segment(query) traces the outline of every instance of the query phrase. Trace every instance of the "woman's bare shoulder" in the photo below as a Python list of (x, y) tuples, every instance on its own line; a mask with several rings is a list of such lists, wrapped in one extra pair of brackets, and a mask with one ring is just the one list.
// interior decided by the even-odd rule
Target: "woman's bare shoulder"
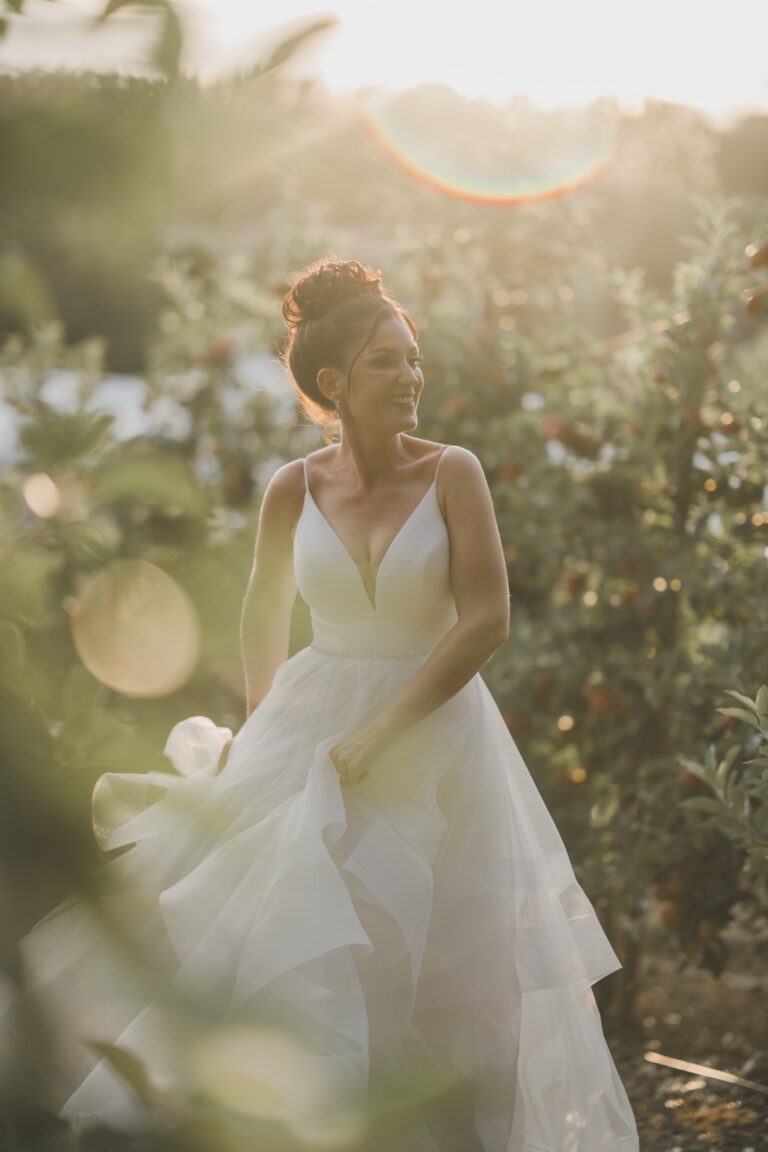
[(468, 470), (477, 472), (478, 468), (482, 470), (482, 465), (478, 457), (470, 450), (458, 444), (421, 440), (415, 442), (421, 445), (422, 459), (439, 459), (441, 474), (444, 469), (448, 469), (453, 473), (465, 476)]
[(300, 514), (305, 492), (304, 463), (302, 457), (280, 464), (270, 478), (265, 488), (261, 506), (261, 517), (274, 517), (284, 523), (292, 530)]
[(303, 491), (304, 485), (304, 463), (303, 458), (298, 458), (279, 465), (268, 481), (266, 491), (271, 491), (282, 499), (288, 498), (299, 491)]
[(468, 480), (482, 486), (487, 486), (485, 470), (481, 461), (476, 454), (462, 445), (454, 444), (448, 444), (444, 453), (445, 460), (441, 460), (441, 473), (444, 469), (449, 475), (456, 478), (455, 483), (460, 484), (464, 481)]

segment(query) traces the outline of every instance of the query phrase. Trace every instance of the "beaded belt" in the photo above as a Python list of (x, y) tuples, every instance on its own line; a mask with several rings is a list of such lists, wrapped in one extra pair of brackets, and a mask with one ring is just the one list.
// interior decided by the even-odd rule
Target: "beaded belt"
[(321, 653), (341, 657), (355, 657), (389, 659), (410, 658), (425, 655), (430, 651), (429, 649), (418, 652), (396, 652), (382, 653), (366, 651), (335, 651), (321, 646), (313, 642), (308, 646)]

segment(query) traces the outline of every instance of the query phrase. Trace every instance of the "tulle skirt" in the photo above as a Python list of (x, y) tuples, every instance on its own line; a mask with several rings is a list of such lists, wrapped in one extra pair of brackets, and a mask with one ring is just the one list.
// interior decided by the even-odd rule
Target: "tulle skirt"
[(207, 1028), (189, 1032), (81, 899), (67, 899), (23, 938), (22, 953), (30, 983), (48, 1002), (71, 1049), (55, 1103), (63, 1117), (136, 1128), (143, 1115), (140, 1098), (85, 1039), (117, 1044), (142, 1059), (155, 1085), (170, 1091), (193, 1082), (226, 1103), (272, 1116), (317, 1146), (339, 1149), (362, 1143), (361, 1105), (384, 1112), (393, 1095), (460, 1084), (466, 1089), (467, 1130), (437, 1122), (427, 1106), (412, 1108), (391, 1143), (400, 1152), (635, 1152), (639, 1146), (633, 1111), (608, 1049), (591, 985), (622, 966), (577, 880), (560, 835), (482, 677), (478, 673), (453, 697), (391, 743), (359, 785), (341, 785), (328, 750), (375, 714), (410, 680), (427, 655), (394, 659), (329, 655), (309, 646), (281, 664), (270, 691), (235, 735), (225, 768), (213, 774), (224, 732), (207, 719), (179, 724), (165, 747), (178, 771), (102, 775), (93, 794), (93, 831), (104, 850), (130, 846), (103, 866), (122, 885), (114, 910), (117, 926), (128, 927), (177, 990), (205, 1013)]

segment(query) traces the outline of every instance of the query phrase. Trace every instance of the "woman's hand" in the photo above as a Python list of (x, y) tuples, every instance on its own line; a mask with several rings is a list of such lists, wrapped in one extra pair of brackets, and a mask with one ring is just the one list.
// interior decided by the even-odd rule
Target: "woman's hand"
[(354, 731), (328, 751), (342, 784), (354, 784), (366, 779), (371, 764), (390, 742), (394, 734), (388, 721), (381, 717), (377, 717), (366, 725)]

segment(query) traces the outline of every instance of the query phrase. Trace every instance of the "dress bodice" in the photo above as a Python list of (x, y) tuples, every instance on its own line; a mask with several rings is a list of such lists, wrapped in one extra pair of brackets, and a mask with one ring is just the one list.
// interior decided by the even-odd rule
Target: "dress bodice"
[(311, 495), (306, 458), (304, 462), (305, 496), (293, 539), (294, 569), (298, 590), (310, 609), (313, 635), (312, 648), (341, 655), (388, 656), (392, 657), (419, 655), (432, 649), (458, 618), (450, 582), (450, 541), (437, 496), (437, 478), (445, 447), (439, 458), (432, 483), (390, 543), (376, 573), (373, 603), (369, 597), (359, 567)]

